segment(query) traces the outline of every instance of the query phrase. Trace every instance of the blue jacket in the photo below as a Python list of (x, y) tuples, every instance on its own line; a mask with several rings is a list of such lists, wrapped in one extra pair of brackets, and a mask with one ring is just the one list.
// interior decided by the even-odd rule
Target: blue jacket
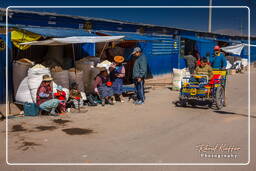
[(137, 78), (145, 78), (147, 73), (147, 62), (146, 58), (144, 54), (143, 54), (137, 58), (134, 63), (133, 70), (132, 78), (134, 79)]
[(220, 53), (220, 55), (211, 57), (210, 60), (211, 65), (213, 69), (225, 69), (227, 65), (227, 61), (223, 53)]

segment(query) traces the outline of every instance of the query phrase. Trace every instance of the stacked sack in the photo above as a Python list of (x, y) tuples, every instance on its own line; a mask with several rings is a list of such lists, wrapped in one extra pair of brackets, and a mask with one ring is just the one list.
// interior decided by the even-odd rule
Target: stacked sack
[(37, 90), (40, 85), (41, 84), (43, 75), (51, 75), (50, 72), (49, 68), (47, 68), (40, 64), (38, 64), (28, 70), (28, 85), (32, 98), (32, 99), (35, 104), (36, 100), (36, 96)]
[(23, 79), (27, 76), (27, 72), (30, 67), (32, 67), (32, 66), (34, 63), (28, 59), (24, 58), (21, 59), (13, 62), (13, 82), (14, 94), (15, 96), (21, 83)]
[(180, 90), (181, 88), (181, 83), (185, 81), (187, 80), (182, 78), (185, 77), (190, 77), (190, 75), (186, 68), (182, 69), (180, 69), (174, 68), (173, 71), (173, 77), (172, 86), (172, 90)]
[(60, 66), (56, 66), (52, 68), (51, 71), (52, 76), (54, 81), (57, 85), (61, 85), (63, 87), (68, 89), (69, 87), (69, 74), (68, 70), (63, 70)]

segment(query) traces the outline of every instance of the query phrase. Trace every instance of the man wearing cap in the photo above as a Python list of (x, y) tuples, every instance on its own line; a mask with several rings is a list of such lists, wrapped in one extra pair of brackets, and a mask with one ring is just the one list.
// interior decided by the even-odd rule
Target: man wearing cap
[(147, 61), (145, 55), (142, 53), (141, 48), (137, 47), (133, 50), (132, 54), (135, 58), (135, 62), (134, 63), (132, 77), (134, 80), (137, 96), (137, 101), (133, 102), (136, 104), (143, 104), (145, 100), (144, 89), (144, 78), (146, 77), (147, 71)]
[(215, 46), (214, 49), (214, 56), (210, 59), (210, 63), (211, 63), (213, 69), (226, 69), (227, 63), (227, 61), (223, 53), (221, 53), (220, 48), (219, 46)]
[(50, 115), (56, 115), (55, 111), (59, 104), (59, 100), (53, 98), (53, 91), (51, 85), (53, 78), (48, 75), (43, 75), (43, 79), (37, 91), (36, 98), (36, 102), (39, 107), (44, 111), (46, 111), (50, 113)]

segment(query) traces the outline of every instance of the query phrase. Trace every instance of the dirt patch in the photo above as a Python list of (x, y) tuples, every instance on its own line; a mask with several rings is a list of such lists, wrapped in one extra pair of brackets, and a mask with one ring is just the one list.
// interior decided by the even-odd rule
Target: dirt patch
[(53, 122), (59, 124), (63, 125), (69, 122), (72, 122), (70, 120), (56, 119), (54, 119)]
[(35, 146), (39, 146), (41, 145), (33, 142), (24, 141), (23, 143), (22, 141), (22, 145), (17, 148), (20, 149), (23, 151), (27, 151), (29, 149), (34, 149)]
[(12, 130), (12, 132), (17, 132), (26, 131), (28, 130), (22, 127), (24, 126), (17, 124), (19, 125), (13, 125)]
[(57, 127), (55, 126), (38, 126), (35, 128), (41, 131), (44, 131), (57, 129)]
[(67, 134), (72, 135), (83, 135), (93, 133), (94, 131), (90, 129), (75, 128), (66, 128), (68, 129), (63, 129), (61, 130)]

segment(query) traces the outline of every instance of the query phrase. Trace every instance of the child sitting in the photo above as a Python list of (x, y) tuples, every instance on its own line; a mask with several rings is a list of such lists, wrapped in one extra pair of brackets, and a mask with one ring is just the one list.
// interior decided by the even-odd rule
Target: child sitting
[(69, 102), (71, 102), (74, 106), (76, 110), (77, 108), (80, 112), (80, 108), (81, 98), (82, 98), (81, 93), (78, 89), (78, 84), (74, 82), (74, 83), (71, 84), (70, 93)]
[(65, 90), (64, 92), (62, 86), (58, 85), (56, 89), (57, 91), (58, 92), (54, 93), (55, 98), (57, 98), (60, 102), (58, 106), (58, 111), (59, 109), (60, 113), (66, 112), (66, 95)]

